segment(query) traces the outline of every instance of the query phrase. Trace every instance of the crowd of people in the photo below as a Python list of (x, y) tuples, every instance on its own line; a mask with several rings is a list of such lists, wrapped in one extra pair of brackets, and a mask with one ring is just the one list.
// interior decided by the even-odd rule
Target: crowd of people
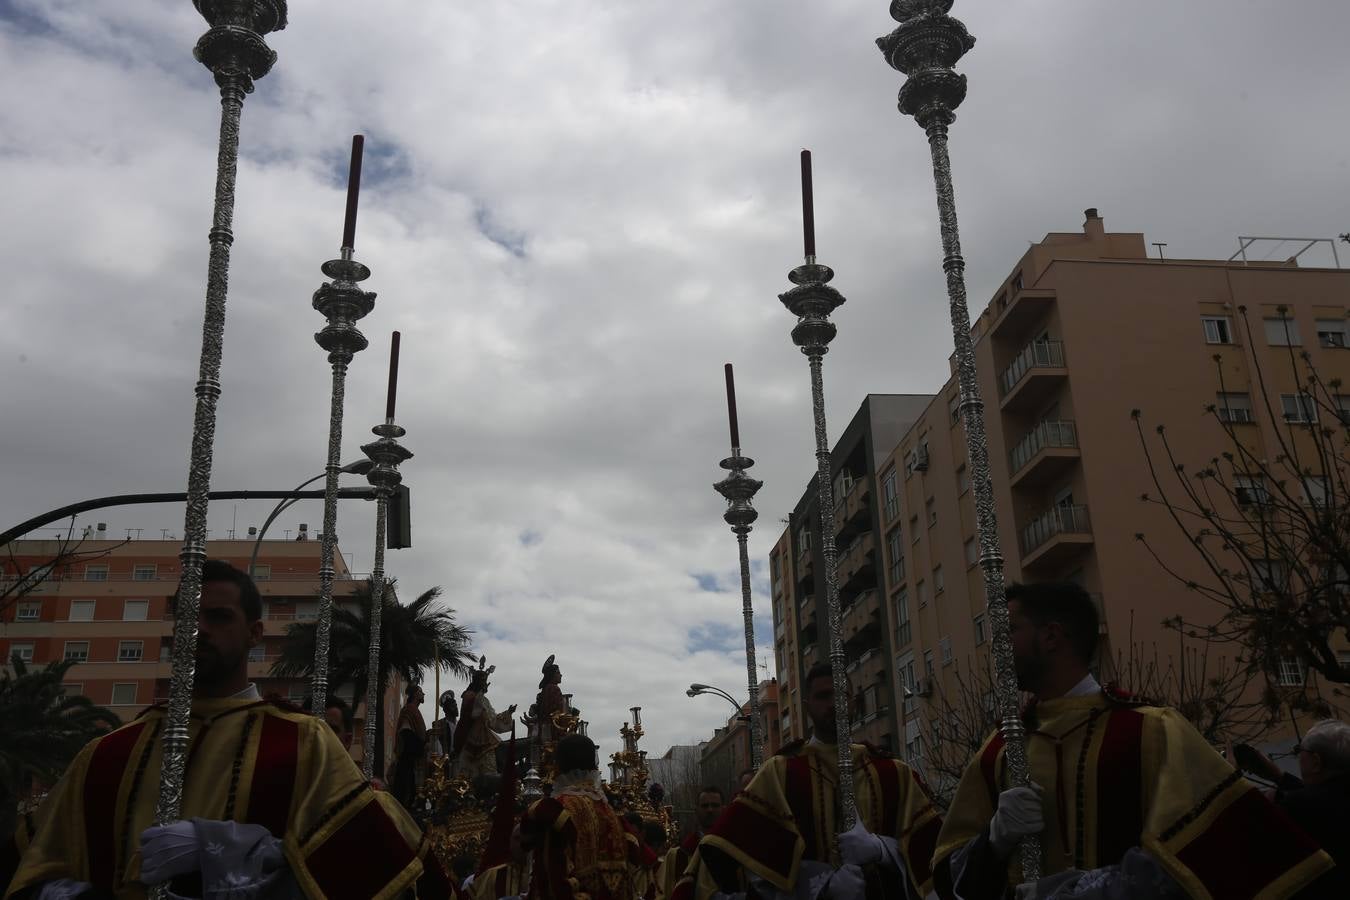
[[(1120, 898), (1349, 898), (1347, 831), (1341, 823), (1350, 797), (1350, 724), (1327, 720), (1310, 729), (1296, 748), (1300, 777), (1286, 774), (1259, 753), (1246, 767), (1274, 783), (1264, 791), (1234, 768), (1177, 713), (1099, 685), (1091, 671), (1098, 631), (1096, 607), (1080, 587), (1059, 583), (1009, 586), (1007, 601), (1018, 684), (1033, 699), (1023, 714), (1030, 786), (1013, 783), (1005, 740), (995, 732), (968, 763), (949, 809), (938, 810), (919, 776), (903, 762), (871, 746), (851, 745), (855, 817), (841, 806), (833, 673), (827, 663), (814, 666), (803, 681), (812, 736), (783, 747), (756, 771), (746, 771), (733, 798), (710, 786), (698, 794), (695, 825), (676, 843), (660, 827), (617, 808), (601, 785), (597, 746), (581, 733), (555, 736), (551, 789), (490, 840), (483, 856), (446, 873), (409, 811), (428, 739), (454, 757), (462, 776), (496, 771), (497, 732), (509, 730), (515, 705), (497, 714), (486, 696), (491, 669), (481, 662), (459, 704), (443, 694), (441, 727), (429, 731), (421, 715), (422, 691), (413, 685), (398, 721), (388, 792), (364, 780), (351, 758), (352, 710), (330, 699), (321, 718), (261, 697), (247, 678), (247, 650), (262, 637), (261, 598), (247, 574), (214, 560), (203, 571), (197, 670), (180, 822), (155, 826), (165, 713), (159, 706), (85, 747), (35, 815), (23, 818), (1, 863), (7, 899), (139, 897), (162, 885), (170, 898), (465, 897), (475, 900), (859, 900), (877, 898), (1116, 900)], [(535, 710), (562, 703), (559, 671), (549, 657)], [(1020, 848), (1031, 837), (1040, 839), (1040, 878), (1024, 878)]]

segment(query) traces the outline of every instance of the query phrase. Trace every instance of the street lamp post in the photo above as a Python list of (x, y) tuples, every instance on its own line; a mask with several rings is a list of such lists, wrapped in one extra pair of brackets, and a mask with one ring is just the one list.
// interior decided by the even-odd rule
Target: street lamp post
[[(1003, 560), (999, 542), (981, 395), (974, 358), (948, 145), (948, 129), (967, 90), (966, 77), (952, 68), (975, 43), (964, 24), (948, 15), (954, 0), (891, 0), (890, 13), (900, 27), (875, 41), (890, 65), (907, 77), (898, 94), (899, 112), (912, 117), (926, 133), (930, 146), (960, 394), (960, 401), (974, 497), (987, 610), (991, 631), (996, 694), (1009, 771), (1015, 785), (1029, 784), (1024, 728), (1018, 710), (1018, 693), (1004, 592)], [(1040, 839), (1032, 834), (1021, 843), (1023, 879), (1035, 883), (1041, 872)]]
[[(256, 574), (256, 561), (260, 551), (261, 543), (271, 524), (280, 514), (302, 498), (296, 495), (310, 484), (327, 476), (326, 470), (295, 487), (290, 495), (283, 498), (264, 521), (257, 534), (251, 556), (248, 572), (251, 578)], [(363, 475), (370, 471), (373, 464), (368, 459), (360, 459), (342, 466), (340, 473)]]
[(760, 705), (755, 666), (755, 650), (751, 585), (748, 551), (748, 537), (758, 513), (752, 506), (753, 495), (762, 487), (762, 482), (748, 476), (745, 471), (754, 464), (753, 459), (741, 455), (732, 363), (726, 363), (725, 372), (731, 444), (731, 456), (721, 461), (720, 466), (729, 471), (727, 477), (715, 484), (715, 489), (729, 501), (723, 517), (737, 538), (743, 608), (743, 621), (750, 715), (750, 759), (752, 768), (758, 770), (763, 760), (763, 738), (760, 722)]
[(184, 540), (179, 556), (181, 572), (178, 613), (175, 617), (171, 658), (171, 687), (163, 738), (163, 753), (155, 817), (156, 824), (164, 825), (179, 819), (189, 737), (188, 731), (194, 681), (202, 566), (206, 559), (206, 527), (222, 356), (242, 107), (245, 96), (253, 90), (255, 80), (268, 74), (277, 57), (263, 36), (286, 27), (287, 0), (196, 0), (194, 5), (210, 26), (194, 47), (194, 57), (211, 71), (220, 93), (221, 103), (216, 180), (202, 334), (185, 509)]
[(717, 696), (728, 701), (736, 709), (738, 717), (744, 718), (744, 712), (746, 705), (737, 700), (724, 690), (710, 685), (696, 683), (691, 684), (685, 695), (691, 698), (703, 695), (710, 695)]

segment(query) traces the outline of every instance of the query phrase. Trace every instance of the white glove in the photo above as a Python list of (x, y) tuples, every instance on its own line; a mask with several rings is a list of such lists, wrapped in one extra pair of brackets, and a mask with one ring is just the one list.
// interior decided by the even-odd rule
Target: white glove
[(87, 891), (93, 890), (93, 885), (89, 883), (66, 878), (62, 878), (51, 881), (43, 882), (37, 893), (32, 896), (32, 900), (76, 900)]
[(1023, 838), (1041, 832), (1045, 827), (1039, 786), (1034, 784), (1030, 786), (1014, 787), (1000, 794), (997, 809), (989, 824), (991, 846), (1000, 857), (1007, 857)]
[(153, 885), (168, 881), (174, 877), (199, 870), (199, 845), (195, 824), (190, 820), (180, 820), (165, 826), (152, 826), (141, 833), (141, 846), (142, 860), (140, 881), (144, 884)]
[(864, 866), (880, 862), (883, 858), (884, 848), (881, 838), (866, 829), (859, 817), (850, 830), (839, 834), (838, 839), (840, 855), (843, 863), (847, 865)]
[(833, 900), (862, 900), (866, 892), (866, 884), (864, 874), (858, 865), (846, 864), (835, 871), (826, 888), (825, 896)]

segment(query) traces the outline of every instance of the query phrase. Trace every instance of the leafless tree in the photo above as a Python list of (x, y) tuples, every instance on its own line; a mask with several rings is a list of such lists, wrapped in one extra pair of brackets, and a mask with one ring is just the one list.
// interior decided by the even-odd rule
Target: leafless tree
[(72, 566), (107, 557), (128, 541), (120, 541), (100, 548), (86, 548), (87, 534), (75, 535), (75, 517), (72, 517), (64, 535), (57, 534), (55, 551), (41, 563), (29, 566), (26, 572), (19, 561), (15, 541), (5, 545), (6, 560), (0, 561), (0, 614), (42, 586), (45, 582), (66, 576)]
[[(1162, 508), (1185, 540), (1186, 554), (1199, 564), (1203, 577), (1192, 577), (1175, 557), (1177, 541), (1141, 533), (1136, 535), (1161, 568), (1186, 588), (1215, 603), (1214, 622), (1170, 621), (1171, 628), (1211, 640), (1236, 644), (1244, 661), (1267, 682), (1267, 700), (1326, 714), (1350, 681), (1350, 664), (1344, 654), (1350, 623), (1350, 457), (1350, 399), (1338, 379), (1323, 380), (1306, 351), (1290, 345), (1286, 358), (1297, 391), (1276, 410), (1269, 401), (1269, 382), (1257, 354), (1250, 354), (1251, 385), (1228, 385), (1220, 354), (1214, 357), (1220, 388), (1220, 402), (1206, 406), (1206, 412), (1222, 429), (1224, 447), (1197, 470), (1178, 457), (1161, 423), (1150, 440), (1139, 409), (1132, 413), (1155, 491), (1141, 495), (1142, 502)], [(1249, 347), (1253, 337), (1246, 307), (1239, 307), (1239, 322)], [(1250, 391), (1251, 402), (1242, 408), (1229, 405), (1234, 392)], [(1255, 426), (1267, 443), (1274, 438), (1273, 456), (1256, 448)], [(1331, 688), (1327, 697), (1309, 671), (1320, 677)], [(1289, 331), (1287, 309), (1279, 308)]]

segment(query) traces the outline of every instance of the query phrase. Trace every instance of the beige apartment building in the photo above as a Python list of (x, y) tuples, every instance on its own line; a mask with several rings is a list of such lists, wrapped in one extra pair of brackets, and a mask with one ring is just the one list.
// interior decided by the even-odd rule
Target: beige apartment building
[[(1163, 508), (1140, 501), (1142, 493), (1154, 491), (1130, 411), (1142, 409), (1147, 434), (1163, 423), (1175, 455), (1195, 470), (1224, 451), (1227, 437), (1205, 407), (1217, 404), (1259, 458), (1275, 456), (1276, 428), (1259, 411), (1267, 401), (1291, 423), (1306, 415), (1289, 354), (1307, 352), (1324, 380), (1350, 381), (1350, 270), (1301, 266), (1292, 260), (1271, 263), (1149, 258), (1143, 233), (1107, 233), (1097, 210), (1088, 210), (1081, 232), (1052, 233), (1023, 253), (971, 327), (986, 419), (1001, 546), (1008, 580), (1077, 580), (1097, 599), (1102, 616), (1101, 670), (1109, 678), (1115, 653), (1176, 644), (1160, 621), (1175, 614), (1199, 622), (1216, 620), (1220, 611), (1165, 573), (1134, 535), (1145, 532), (1181, 575), (1201, 579), (1206, 575)], [(883, 743), (920, 762), (934, 731), (934, 692), (957, 693), (956, 678), (987, 661), (989, 642), (968, 465), (954, 376), (866, 471), (852, 473), (852, 494), (875, 511), (870, 535), (853, 538), (878, 569), (877, 588), (843, 614), (845, 641), (886, 651), (887, 710), (875, 700), (873, 721), (855, 724), (855, 737), (890, 736)], [(813, 560), (803, 555), (796, 512), (770, 556), (779, 676), (790, 698), (811, 656), (805, 649), (820, 640), (813, 618), (787, 599)], [(800, 734), (800, 701), (788, 699), (785, 733)], [(1278, 677), (1291, 688), (1308, 676), (1291, 660)], [(875, 686), (867, 672), (853, 676), (855, 694)], [(840, 585), (852, 568), (841, 539)], [(1251, 327), (1250, 340), (1241, 321), (1243, 307)], [(843, 519), (853, 508), (845, 491)], [(1342, 402), (1350, 417), (1350, 394)]]
[[(67, 691), (84, 695), (129, 721), (143, 709), (168, 698), (173, 621), (168, 606), (178, 587), (180, 540), (109, 540), (103, 531), (83, 540), (17, 540), (6, 547), (0, 577), (12, 584), (18, 575), (57, 563), (36, 588), (0, 613), (0, 652), (6, 665), (14, 655), (35, 666), (63, 659), (80, 660), (68, 673)], [(319, 588), (320, 540), (262, 540), (255, 575), (263, 601), (264, 639), (249, 655), (249, 675), (264, 695), (276, 694), (298, 704), (310, 694), (307, 680), (273, 678), (270, 673), (289, 625), (316, 618)], [(254, 540), (208, 541), (207, 557), (224, 560), (247, 571)], [(334, 603), (350, 602), (366, 576), (351, 573), (339, 552), (335, 552)], [(402, 683), (389, 686), (385, 699), (386, 746), (392, 746), (392, 729), (402, 702)], [(350, 702), (350, 686), (337, 692)]]

